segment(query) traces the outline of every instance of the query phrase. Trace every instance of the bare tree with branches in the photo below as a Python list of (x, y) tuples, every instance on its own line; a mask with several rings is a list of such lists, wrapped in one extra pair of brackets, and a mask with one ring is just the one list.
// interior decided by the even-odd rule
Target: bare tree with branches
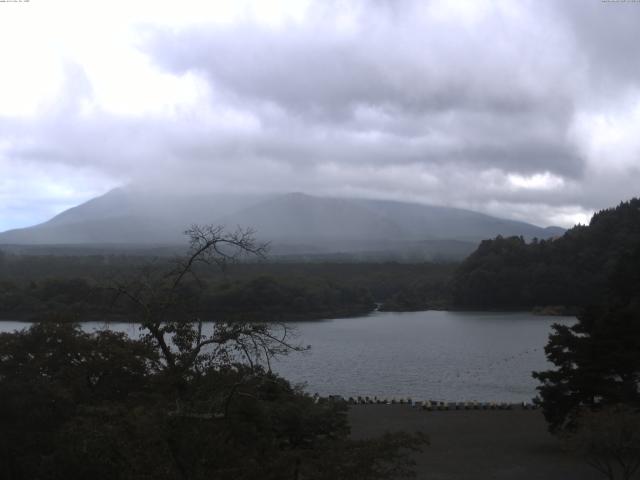
[(256, 243), (253, 230), (240, 228), (229, 234), (220, 226), (204, 226), (194, 225), (184, 233), (189, 237), (189, 248), (185, 256), (174, 259), (172, 268), (164, 269), (154, 265), (141, 269), (136, 276), (125, 281), (114, 281), (113, 289), (116, 293), (117, 298), (124, 297), (134, 306), (144, 339), (159, 349), (162, 361), (159, 367), (178, 375), (188, 375), (198, 371), (204, 362), (226, 364), (232, 363), (240, 358), (252, 367), (263, 363), (270, 372), (272, 358), (276, 355), (304, 349), (291, 341), (291, 331), (285, 324), (232, 322), (218, 320), (205, 323), (197, 307), (197, 292), (203, 288), (203, 283), (198, 274), (198, 269), (204, 267), (214, 267), (224, 271), (228, 265), (244, 257), (263, 258), (266, 252), (267, 244)]

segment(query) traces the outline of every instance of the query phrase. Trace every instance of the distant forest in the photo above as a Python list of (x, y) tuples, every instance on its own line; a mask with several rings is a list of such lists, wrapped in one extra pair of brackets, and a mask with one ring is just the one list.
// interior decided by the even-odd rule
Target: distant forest
[[(402, 264), (396, 263), (285, 263), (256, 262), (230, 264), (223, 273), (213, 269), (197, 268), (199, 285), (184, 295), (198, 292), (201, 315), (210, 320), (221, 318), (243, 320), (304, 320), (365, 314), (375, 309), (412, 310), (445, 307), (449, 302), (448, 285), (457, 264), (441, 263)], [(171, 259), (120, 255), (64, 256), (0, 254), (0, 319), (39, 320), (66, 319), (70, 321), (97, 320), (112, 317), (127, 317), (131, 309), (126, 299), (118, 298), (109, 287), (138, 275), (170, 269)]]
[(456, 307), (487, 309), (491, 308), (524, 309), (549, 306), (559, 306), (568, 311), (575, 311), (587, 305), (601, 303), (607, 292), (608, 281), (612, 275), (615, 267), (621, 259), (631, 257), (640, 244), (640, 199), (635, 198), (616, 207), (600, 211), (593, 216), (588, 226), (578, 225), (569, 230), (561, 237), (549, 240), (537, 240), (527, 243), (520, 237), (498, 238), (483, 241), (475, 252), (462, 262), (456, 272), (450, 287), (452, 302)]

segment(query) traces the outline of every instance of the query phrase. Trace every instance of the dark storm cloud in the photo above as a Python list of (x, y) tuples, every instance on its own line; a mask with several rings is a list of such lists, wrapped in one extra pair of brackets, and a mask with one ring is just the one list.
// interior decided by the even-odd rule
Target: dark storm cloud
[[(180, 32), (158, 31), (151, 35), (150, 52), (159, 64), (176, 73), (194, 70), (207, 76), (214, 88), (244, 100), (271, 102), (310, 121), (344, 121), (352, 118), (355, 109), (360, 106), (374, 106), (395, 115), (456, 112), (480, 113), (489, 112), (501, 115), (541, 114), (541, 101), (547, 100), (546, 113), (555, 116), (567, 115), (566, 85), (548, 85), (544, 62), (523, 63), (517, 45), (509, 46), (511, 32), (494, 31), (497, 26), (488, 20), (475, 31), (414, 21), (407, 17), (366, 22), (373, 13), (367, 9), (367, 18), (361, 18), (356, 32), (341, 32), (322, 24), (275, 30), (253, 25), (219, 28), (203, 27)], [(557, 68), (550, 62), (549, 69)]]
[[(572, 62), (570, 38), (495, 9), (483, 14), (470, 27), (451, 20), (434, 19), (420, 9), (418, 2), (405, 2), (390, 15), (387, 5), (375, 5), (356, 13), (349, 28), (341, 28), (326, 20), (327, 11), (319, 10), (313, 22), (276, 29), (252, 24), (233, 25), (220, 28), (207, 26), (178, 31), (152, 31), (146, 47), (158, 64), (177, 75), (192, 71), (205, 76), (215, 92), (256, 115), (264, 127), (258, 134), (244, 139), (243, 150), (261, 158), (268, 158), (300, 168), (321, 168), (326, 162), (350, 168), (359, 167), (372, 176), (390, 166), (417, 165), (426, 172), (443, 172), (443, 166), (458, 167), (471, 183), (477, 173), (490, 169), (526, 175), (547, 172), (576, 180), (584, 174), (585, 162), (568, 133), (575, 107), (573, 75), (565, 75)], [(215, 155), (221, 151), (214, 141), (198, 147), (201, 156)], [(551, 37), (551, 43), (533, 45), (539, 52), (530, 54), (531, 44)], [(434, 185), (424, 185), (426, 197), (433, 198)], [(554, 43), (563, 41), (566, 48), (556, 51)], [(550, 12), (541, 12), (542, 17), (551, 18)], [(452, 198), (450, 192), (439, 198)]]
[[(578, 153), (564, 137), (573, 110), (572, 99), (566, 94), (570, 87), (556, 84), (550, 89), (544, 65), (522, 64), (517, 46), (509, 47), (509, 31), (496, 30), (496, 19), (484, 20), (476, 30), (452, 29), (447, 25), (413, 20), (410, 8), (403, 16), (398, 13), (392, 18), (380, 18), (378, 11), (367, 10), (368, 24), (360, 17), (354, 31), (336, 31), (322, 22), (278, 30), (250, 25), (235, 26), (219, 29), (201, 28), (178, 32), (156, 32), (149, 44), (153, 59), (176, 74), (193, 71), (206, 75), (213, 89), (261, 115), (260, 104), (272, 105), (284, 112), (283, 119), (264, 118), (264, 123), (273, 135), (257, 141), (255, 148), (283, 159), (304, 155), (307, 159), (327, 158), (339, 161), (454, 163), (475, 164), (479, 167), (491, 165), (518, 172), (552, 171), (571, 176), (579, 176), (582, 168)], [(284, 141), (277, 133), (288, 135), (290, 122), (302, 136)]]

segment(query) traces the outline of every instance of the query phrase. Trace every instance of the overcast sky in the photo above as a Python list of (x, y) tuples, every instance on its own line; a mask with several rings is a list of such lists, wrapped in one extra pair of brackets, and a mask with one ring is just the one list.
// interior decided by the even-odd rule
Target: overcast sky
[(98, 1), (32, 0), (0, 4), (0, 230), (34, 224), (114, 187), (129, 184), (171, 189), (305, 192), (324, 195), (388, 198), (462, 207), (539, 224), (568, 226), (587, 221), (592, 212), (640, 194), (640, 2), (585, 0), (430, 1), (426, 0), (314, 1)]

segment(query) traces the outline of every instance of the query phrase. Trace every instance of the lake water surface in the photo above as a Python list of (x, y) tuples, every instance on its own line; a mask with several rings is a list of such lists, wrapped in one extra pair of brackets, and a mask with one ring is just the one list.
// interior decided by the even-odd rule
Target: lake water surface
[[(423, 312), (375, 312), (367, 316), (290, 324), (296, 327), (298, 343), (312, 346), (308, 352), (291, 354), (276, 361), (272, 367), (294, 383), (305, 383), (309, 392), (324, 395), (399, 397), (453, 401), (529, 401), (535, 396), (537, 383), (531, 376), (531, 371), (549, 368), (543, 350), (553, 323), (570, 324), (576, 322), (574, 318), (536, 316), (529, 313), (503, 313), (427, 311)], [(112, 323), (108, 327), (137, 336), (138, 326), (128, 323)], [(0, 331), (10, 331), (25, 327), (24, 323), (0, 321)], [(92, 322), (83, 324), (87, 330), (103, 328), (104, 324)]]

